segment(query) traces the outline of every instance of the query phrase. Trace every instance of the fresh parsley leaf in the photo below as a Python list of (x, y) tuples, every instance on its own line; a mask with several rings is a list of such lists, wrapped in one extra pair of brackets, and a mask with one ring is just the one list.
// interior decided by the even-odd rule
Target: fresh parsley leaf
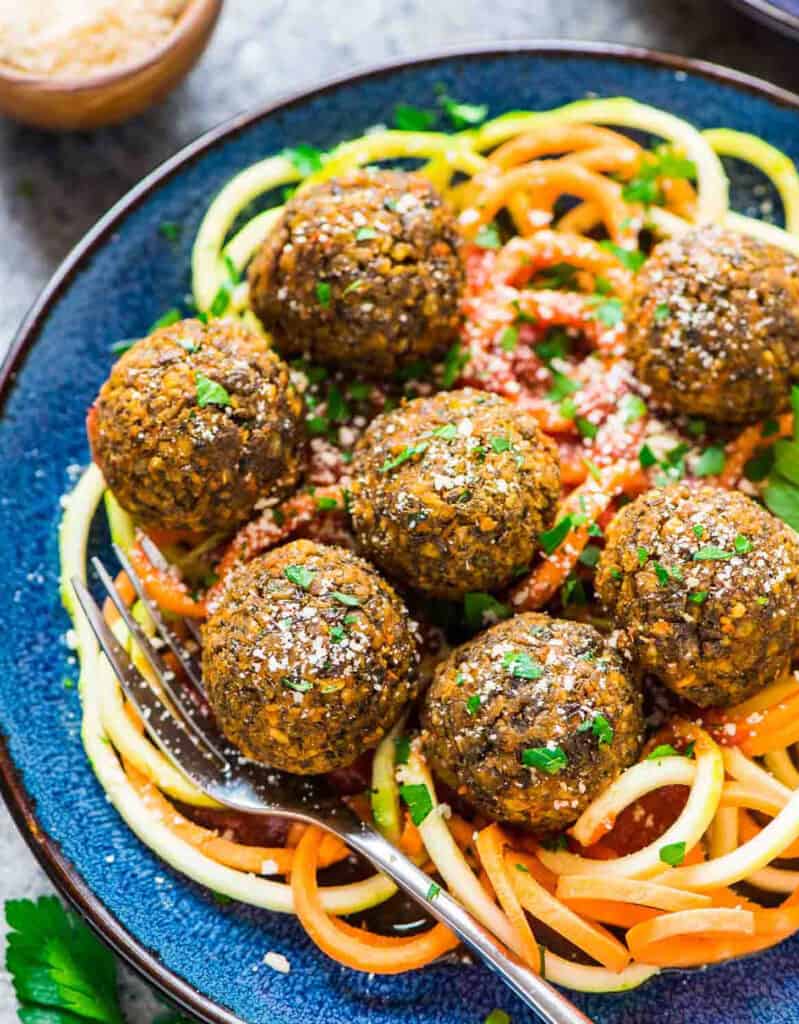
[(394, 106), (394, 122), (397, 129), (404, 131), (428, 131), (435, 125), (436, 119), (435, 112), (407, 104), (401, 103)]
[(508, 437), (503, 435), (492, 436), (490, 440), (490, 445), (493, 451), (498, 454), (509, 451), (512, 447), (512, 443)]
[(182, 313), (177, 307), (173, 307), (168, 310), (152, 324), (148, 330), (148, 334), (160, 328), (166, 327), (178, 322), (182, 319)]
[(571, 353), (571, 340), (565, 332), (560, 329), (554, 329), (549, 331), (545, 339), (535, 346), (536, 353), (543, 362), (550, 363), (554, 358), (563, 359)]
[(743, 534), (737, 534), (734, 540), (734, 548), (736, 553), (741, 554), (749, 553), (753, 547), (751, 540)]
[(559, 774), (568, 764), (568, 757), (561, 747), (557, 746), (552, 748), (546, 747), (525, 748), (522, 752), (522, 764), (527, 767), (532, 767), (551, 775)]
[(611, 328), (617, 326), (623, 321), (624, 315), (623, 306), (621, 300), (615, 297), (609, 297), (605, 298), (597, 297), (591, 297), (590, 303), (593, 308), (592, 315), (607, 327)]
[(474, 694), (467, 699), (466, 704), (466, 710), (468, 714), (472, 716), (477, 713), (481, 705), (481, 698), (479, 694)]
[(328, 281), (317, 281), (315, 287), (315, 293), (320, 306), (325, 309), (329, 308), (331, 303), (331, 287)]
[(583, 721), (577, 729), (578, 733), (586, 732), (590, 730), (600, 745), (607, 745), (612, 742), (614, 734), (614, 730), (607, 718), (602, 714), (598, 712), (593, 718)]
[(799, 531), (799, 489), (786, 480), (777, 477), (770, 480), (763, 494), (765, 504), (772, 513), (789, 525), (795, 530)]
[(335, 498), (326, 496), (322, 496), (317, 498), (316, 499), (316, 505), (319, 510), (330, 510), (337, 509), (339, 506)]
[(724, 448), (721, 446), (710, 446), (703, 451), (696, 464), (695, 471), (697, 476), (702, 477), (719, 475), (723, 471), (726, 457)]
[(481, 226), (474, 240), (476, 245), (485, 249), (499, 249), (501, 246), (501, 239), (497, 225), (493, 223)]
[(20, 1018), (33, 1024), (79, 1024), (83, 1021), (92, 1021), (98, 1024), (124, 1024), (117, 997), (116, 967), (113, 955), (76, 916), (66, 911), (55, 897), (46, 896), (36, 900), (12, 900), (5, 903), (6, 920), (10, 930), (7, 939), (6, 962), (20, 1006)]
[(601, 553), (600, 548), (596, 545), (591, 544), (586, 546), (580, 554), (578, 560), (581, 564), (591, 568), (595, 567), (599, 560)]
[(377, 237), (377, 232), (374, 228), (367, 226), (361, 226), (356, 230), (355, 237), (356, 241), (360, 241), (369, 240)]
[(438, 96), (439, 103), (450, 120), (454, 129), (457, 130), (478, 125), (486, 119), (488, 112), (488, 104), (473, 104), (459, 102), (445, 94)]
[(685, 858), (687, 845), (685, 842), (677, 842), (660, 847), (659, 855), (660, 861), (672, 867), (676, 867), (682, 864)]
[(311, 690), (313, 686), (312, 682), (300, 679), (294, 679), (285, 675), (281, 681), (285, 687), (299, 693), (305, 693)]
[(622, 414), (625, 426), (635, 422), (647, 415), (647, 407), (644, 401), (638, 395), (631, 393), (626, 393), (622, 398), (619, 404), (619, 409)]
[(649, 445), (644, 444), (639, 451), (639, 461), (643, 469), (650, 468), (657, 464), (657, 458)]
[(333, 591), (328, 595), (338, 602), (348, 607), (359, 607), (361, 604), (361, 599), (354, 595), (347, 594), (339, 591)]
[(406, 784), (400, 784), (399, 790), (401, 797), (409, 809), (413, 825), (420, 826), (433, 810), (432, 797), (426, 785), (422, 783), (416, 784)]
[(543, 673), (543, 668), (526, 652), (510, 651), (505, 653), (502, 663), (503, 667), (509, 669), (512, 677), (533, 680), (540, 678)]
[(403, 765), (408, 763), (410, 752), (410, 740), (408, 736), (398, 736), (395, 740), (395, 761), (397, 765)]
[(441, 887), (437, 883), (433, 882), (429, 886), (426, 897), (430, 902), (434, 899), (441, 893)]
[(646, 257), (644, 253), (637, 249), (626, 249), (616, 244), (609, 240), (604, 240), (599, 243), (601, 248), (612, 253), (626, 269), (636, 273), (641, 267), (645, 261)]
[(580, 390), (582, 385), (571, 380), (568, 376), (561, 372), (552, 370), (553, 384), (545, 397), (550, 401), (559, 402)]
[(779, 474), (791, 483), (799, 485), (799, 442), (785, 440), (779, 440), (773, 445), (774, 461), (774, 467)]
[(294, 564), (286, 567), (284, 574), (287, 579), (304, 590), (307, 590), (315, 577), (316, 573), (305, 566), (298, 564)]
[(707, 545), (694, 552), (692, 556), (693, 561), (727, 560), (733, 557), (733, 552), (726, 551), (716, 546), (711, 545)]
[(547, 555), (551, 555), (561, 544), (569, 533), (572, 527), (572, 517), (567, 515), (562, 518), (549, 530), (544, 532), (539, 535), (539, 541)]
[(708, 596), (708, 590), (701, 590), (689, 594), (688, 599), (692, 604), (700, 605), (704, 603)]
[(512, 326), (505, 328), (500, 336), (499, 344), (502, 350), (506, 352), (512, 352), (517, 348), (519, 334), (518, 329)]
[(337, 644), (343, 643), (346, 638), (346, 631), (344, 627), (339, 625), (331, 627), (329, 632), (329, 636), (332, 643)]
[(670, 308), (667, 302), (660, 302), (655, 306), (654, 313), (654, 320), (656, 324), (662, 324), (670, 317)]
[(455, 342), (448, 351), (443, 364), (443, 370), (441, 380), (441, 384), (443, 388), (448, 389), (452, 387), (470, 358), (470, 353), (464, 350), (459, 342)]
[(280, 155), (289, 160), (302, 177), (306, 177), (322, 169), (323, 164), (326, 154), (315, 147), (301, 143), (294, 147), (285, 148)]
[(653, 749), (647, 756), (647, 760), (659, 760), (666, 757), (680, 756), (680, 752), (670, 744), (660, 744)]
[(398, 455), (392, 458), (387, 458), (380, 467), (379, 471), (382, 473), (387, 473), (398, 467), (418, 455), (422, 454), (428, 449), (428, 442), (422, 442), (422, 443), (404, 448)]
[(231, 397), (225, 388), (220, 384), (212, 380), (200, 371), (196, 371), (195, 376), (197, 404), (202, 408), (211, 405), (222, 407), (227, 407), (231, 405)]
[(453, 423), (448, 423), (437, 428), (432, 432), (432, 436), (443, 439), (449, 442), (453, 440), (457, 437), (457, 426)]
[(599, 429), (597, 425), (593, 423), (585, 417), (577, 417), (576, 422), (578, 430), (582, 437), (590, 440), (596, 438)]
[(481, 629), (487, 621), (502, 620), (511, 616), (511, 607), (500, 602), (490, 594), (482, 592), (470, 592), (465, 595), (463, 604), (464, 612), (464, 617), (468, 626), (475, 629)]

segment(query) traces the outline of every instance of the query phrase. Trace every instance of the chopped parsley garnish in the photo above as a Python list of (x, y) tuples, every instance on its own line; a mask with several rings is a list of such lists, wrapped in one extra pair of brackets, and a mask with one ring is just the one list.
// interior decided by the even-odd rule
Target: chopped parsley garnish
[(588, 719), (582, 722), (577, 728), (577, 733), (583, 733), (590, 730), (600, 745), (607, 745), (612, 742), (614, 735), (614, 730), (607, 718), (600, 713), (594, 716), (593, 719)]
[(562, 359), (569, 355), (571, 350), (571, 341), (565, 331), (558, 329), (554, 329), (549, 331), (546, 338), (535, 346), (536, 353), (541, 360), (548, 363), (557, 358)]
[(359, 607), (361, 604), (361, 599), (355, 596), (338, 591), (333, 591), (328, 595), (340, 603), (348, 607)]
[(600, 525), (596, 522), (592, 522), (588, 528), (588, 535), (592, 537), (603, 537), (603, 531)]
[(182, 225), (176, 222), (170, 221), (164, 221), (159, 225), (158, 232), (167, 241), (174, 244), (180, 239), (182, 232)]
[(395, 738), (395, 761), (397, 765), (403, 765), (408, 763), (410, 752), (410, 741), (409, 737), (402, 735)]
[(697, 476), (701, 477), (718, 475), (723, 471), (725, 463), (725, 452), (723, 447), (719, 446), (712, 446), (705, 449), (696, 463), (695, 472)]
[(560, 545), (565, 539), (571, 530), (572, 526), (572, 516), (566, 515), (557, 522), (551, 529), (540, 534), (539, 539), (540, 543), (547, 555), (551, 555)]
[(664, 302), (660, 302), (655, 306), (654, 313), (654, 320), (656, 324), (661, 324), (667, 320), (670, 314), (670, 308), (668, 304)]
[(441, 888), (436, 882), (432, 882), (429, 887), (426, 896), (426, 898), (430, 901), (434, 900), (441, 892)]
[(329, 308), (331, 303), (331, 287), (328, 281), (318, 281), (315, 286), (315, 294), (320, 305), (325, 309)]
[(708, 596), (708, 590), (699, 590), (688, 595), (688, 600), (692, 603), (699, 605), (703, 604), (706, 600)]
[(655, 563), (654, 570), (660, 586), (663, 586), (667, 584), (670, 578), (669, 570), (660, 563)]
[(625, 426), (635, 422), (647, 415), (647, 407), (643, 400), (637, 395), (632, 393), (626, 393), (622, 398), (619, 404), (619, 408), (622, 414)]
[(309, 569), (305, 566), (298, 564), (293, 564), (286, 567), (284, 574), (287, 579), (305, 591), (309, 588), (316, 574), (315, 571)]
[(319, 510), (331, 510), (339, 508), (338, 503), (335, 498), (324, 496), (316, 498), (316, 505)]
[(362, 226), (357, 229), (355, 236), (356, 241), (360, 241), (369, 240), (377, 237), (377, 232), (374, 228), (367, 226)]
[(611, 578), (618, 581), (622, 579), (622, 575), (621, 571), (617, 568), (613, 567), (609, 571)]
[(291, 162), (294, 167), (303, 178), (322, 169), (324, 159), (326, 154), (313, 146), (306, 144), (298, 144), (297, 146), (283, 149), (280, 154)]
[(497, 435), (490, 438), (490, 446), (495, 453), (502, 453), (508, 451), (512, 448), (512, 444), (509, 438), (503, 435)]
[(381, 466), (379, 471), (384, 473), (389, 472), (403, 464), (418, 455), (422, 454), (428, 449), (428, 442), (423, 442), (413, 446), (407, 446), (395, 457), (386, 459)]
[(570, 573), (561, 589), (561, 597), (564, 607), (570, 604), (579, 605), (583, 605), (587, 604), (587, 597), (583, 583), (574, 573)]
[(349, 613), (344, 617), (344, 621), (345, 625), (353, 625), (359, 621), (359, 615), (356, 613)]
[(676, 867), (682, 864), (685, 858), (687, 845), (685, 842), (675, 842), (677, 843), (668, 844), (660, 848), (659, 857), (662, 862), (672, 867)]
[(511, 614), (511, 608), (497, 600), (493, 595), (482, 592), (470, 592), (465, 595), (463, 604), (464, 612), (464, 617), (468, 626), (475, 629), (483, 628), (487, 621), (507, 619)]
[(624, 313), (623, 306), (621, 300), (615, 297), (590, 297), (590, 303), (593, 308), (592, 315), (608, 328), (616, 327), (623, 321)]
[(225, 388), (220, 384), (212, 380), (198, 370), (195, 374), (196, 394), (197, 402), (200, 407), (206, 407), (210, 405), (215, 405), (221, 407), (227, 407), (231, 405), (231, 397)]
[(665, 197), (659, 183), (660, 178), (694, 179), (696, 175), (696, 167), (692, 161), (681, 156), (668, 146), (661, 146), (652, 153), (645, 154), (635, 176), (626, 183), (622, 192), (623, 198), (629, 202), (639, 202), (646, 206), (664, 204)]
[(504, 668), (510, 669), (510, 673), (513, 677), (518, 678), (533, 680), (540, 678), (543, 673), (543, 669), (527, 652), (513, 651), (509, 651), (504, 654), (502, 664)]
[(755, 602), (759, 605), (763, 606), (768, 603), (768, 599), (765, 595), (760, 595), (755, 598)]
[(596, 567), (601, 554), (600, 548), (596, 545), (587, 545), (580, 554), (578, 560), (582, 564), (590, 568)]
[(577, 269), (574, 265), (564, 262), (560, 262), (553, 265), (536, 275), (533, 283), (535, 287), (543, 289), (558, 289), (575, 290), (577, 286)]
[(339, 644), (343, 642), (346, 638), (346, 629), (342, 626), (333, 626), (330, 630), (329, 635), (332, 643)]
[(476, 245), (485, 249), (499, 249), (502, 245), (498, 227), (494, 222), (481, 226), (474, 239)]
[(693, 561), (727, 560), (733, 557), (733, 553), (712, 545), (707, 545), (694, 552), (692, 556)]
[(636, 273), (641, 267), (645, 261), (646, 257), (644, 253), (637, 249), (626, 249), (616, 244), (609, 240), (604, 240), (599, 243), (601, 248), (612, 253), (626, 269)]
[(525, 748), (522, 752), (522, 764), (527, 767), (532, 767), (551, 775), (556, 775), (568, 765), (568, 757), (561, 747), (557, 746), (552, 748), (548, 747)]
[(597, 425), (584, 417), (577, 417), (576, 422), (578, 430), (582, 437), (589, 439), (593, 439), (596, 438), (599, 429)]
[(546, 396), (547, 399), (554, 402), (559, 402), (580, 390), (582, 385), (573, 381), (565, 374), (559, 371), (552, 370), (553, 384)]
[(503, 331), (500, 337), (500, 346), (503, 351), (508, 352), (512, 352), (517, 348), (519, 334), (518, 329), (512, 326), (508, 326)]
[(305, 693), (311, 690), (313, 686), (311, 682), (301, 679), (297, 680), (287, 676), (284, 676), (281, 681), (284, 686), (293, 691), (300, 693)]
[(741, 554), (745, 554), (751, 551), (753, 547), (751, 540), (743, 534), (737, 534), (734, 540), (734, 548), (736, 553)]
[(413, 824), (417, 826), (423, 823), (433, 809), (432, 797), (426, 785), (422, 783), (418, 784), (401, 784), (399, 788), (400, 796), (407, 806), (409, 810)]
[(692, 528), (692, 532), (697, 539), (702, 539), (703, 535), (704, 537), (705, 530), (704, 526), (701, 524), (694, 524)]
[(649, 552), (647, 548), (643, 546), (639, 546), (637, 549), (637, 558), (639, 566), (645, 565), (648, 560), (649, 556)]
[(470, 353), (463, 350), (460, 342), (455, 342), (448, 351), (443, 364), (443, 370), (441, 380), (441, 384), (444, 389), (452, 388), (459, 375), (470, 359)]
[(429, 131), (436, 123), (436, 114), (432, 111), (424, 109), (408, 104), (401, 103), (394, 106), (394, 123), (397, 129), (404, 131)]
[(169, 309), (150, 326), (148, 333), (152, 333), (153, 331), (173, 324), (179, 322), (182, 318), (182, 313), (176, 306)]
[(657, 464), (657, 458), (651, 448), (646, 444), (644, 444), (639, 451), (639, 461), (643, 469), (649, 468)]
[(670, 744), (660, 744), (653, 749), (647, 756), (647, 760), (657, 760), (668, 757), (681, 756), (679, 751)]
[(481, 698), (479, 694), (474, 694), (467, 699), (466, 704), (466, 710), (469, 715), (475, 715), (481, 706)]
[(449, 423), (450, 424), (445, 424), (432, 431), (432, 436), (443, 439), (447, 441), (453, 441), (457, 436), (457, 428), (455, 424)]
[(486, 119), (489, 109), (487, 104), (474, 104), (459, 102), (445, 94), (441, 94), (437, 99), (447, 117), (451, 120), (452, 126), (456, 131), (481, 124)]

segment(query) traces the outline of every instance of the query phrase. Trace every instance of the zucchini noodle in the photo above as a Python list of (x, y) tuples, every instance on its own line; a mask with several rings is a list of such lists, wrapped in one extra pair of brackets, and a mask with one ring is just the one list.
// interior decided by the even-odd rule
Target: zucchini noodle
[[(783, 678), (708, 725), (672, 720), (669, 733), (694, 747), (646, 758), (626, 769), (588, 805), (568, 832), (552, 843), (520, 837), (492, 822), (478, 829), (440, 802), (418, 738), (411, 739), (407, 763), (398, 764), (398, 740), (407, 728), (407, 715), (383, 737), (372, 759), (371, 792), (352, 799), (359, 813), (439, 880), (506, 949), (557, 984), (588, 992), (626, 991), (646, 981), (664, 967), (711, 963), (773, 945), (799, 926), (799, 871), (790, 867), (799, 839), (799, 779), (790, 704), (799, 691), (795, 678)], [(522, 325), (542, 334), (552, 326), (583, 337), (597, 358), (618, 360), (625, 323), (601, 324), (594, 309), (601, 294), (611, 313), (629, 300), (636, 270), (651, 237), (675, 237), (703, 224), (718, 224), (799, 255), (799, 175), (787, 155), (750, 134), (719, 128), (700, 132), (683, 119), (628, 98), (577, 101), (553, 110), (513, 112), (457, 133), (377, 129), (303, 162), (315, 169), (303, 177), (297, 151), (287, 150), (246, 167), (222, 187), (203, 217), (192, 251), (192, 291), (199, 316), (234, 316), (262, 333), (243, 274), (285, 209), (281, 202), (259, 209), (276, 189), (304, 190), (356, 169), (407, 161), (436, 186), (458, 214), (464, 235), (477, 241), (487, 232), (486, 291), (515, 293), (519, 320), (485, 317), (513, 351)], [(355, 883), (314, 889), (315, 870), (347, 855), (344, 845), (302, 825), (292, 825), (285, 848), (274, 848), (281, 865), (265, 859), (259, 874), (248, 872), (271, 848), (242, 845), (190, 820), (193, 806), (210, 816), (221, 806), (198, 789), (148, 738), (74, 598), (69, 580), (86, 578), (87, 537), (95, 514), (102, 504), (115, 544), (148, 563), (134, 523), (91, 465), (67, 501), (60, 529), (61, 595), (74, 627), (80, 664), (83, 744), (97, 778), (120, 815), (140, 839), (176, 871), (223, 896), (283, 914), (298, 912), (310, 935), (333, 951), (340, 937), (354, 957), (371, 944), (370, 962), (390, 974), (380, 948), (413, 940), (375, 936), (336, 919), (380, 905), (397, 893), (394, 883), (378, 874)], [(611, 465), (592, 466), (581, 446), (569, 465), (562, 461), (568, 540), (509, 592), (515, 609), (544, 607), (587, 555), (590, 536), (601, 535), (605, 515), (641, 492), (642, 470), (631, 448), (613, 452)], [(301, 492), (274, 513), (261, 544), (257, 529), (243, 539), (217, 535), (192, 537), (190, 551), (165, 533), (164, 548), (184, 603), (171, 609), (200, 617), (211, 603), (192, 589), (212, 571), (225, 575), (242, 550), (250, 557), (314, 522), (316, 502)], [(785, 229), (729, 209), (729, 185), (720, 157), (743, 159), (769, 177), (783, 203)], [(644, 825), (640, 846), (613, 847), (627, 821), (662, 799), (667, 789), (679, 795), (669, 822)], [(669, 177), (639, 143), (616, 129), (647, 133), (689, 169)], [(540, 945), (529, 920), (552, 928), (593, 961), (579, 964)], [(405, 949), (405, 966), (422, 966), (455, 941), (445, 931)], [(787, 897), (779, 911), (764, 910), (727, 888), (740, 882)], [(106, 608), (107, 621), (151, 685), (157, 682), (115, 610)], [(530, 401), (543, 430), (555, 437), (570, 429), (560, 407), (540, 408)], [(426, 789), (431, 805), (420, 820), (403, 806), (400, 783)], [(628, 185), (648, 172), (657, 175), (656, 197), (647, 206)], [(317, 489), (318, 508), (342, 508), (342, 481)], [(565, 266), (574, 270), (574, 284), (538, 285), (535, 277)], [(153, 635), (144, 606), (130, 597), (133, 616)], [(730, 738), (717, 722), (741, 728), (742, 739)], [(502, 246), (500, 235), (515, 225), (519, 236)], [(739, 477), (751, 450), (738, 447)], [(588, 235), (603, 225), (609, 238), (604, 243)], [(164, 583), (160, 604), (168, 613), (170, 592)], [(770, 714), (772, 728), (758, 732), (759, 721)]]

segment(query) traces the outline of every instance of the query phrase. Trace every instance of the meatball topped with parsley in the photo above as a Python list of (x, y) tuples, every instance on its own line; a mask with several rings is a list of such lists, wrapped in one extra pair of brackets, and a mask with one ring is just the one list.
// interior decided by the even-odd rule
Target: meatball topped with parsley
[(458, 599), (470, 591), (498, 590), (528, 566), (537, 549), (539, 535), (553, 524), (560, 491), (560, 470), (555, 444), (541, 432), (535, 420), (500, 396), (467, 388), (413, 400), (374, 419), (359, 440), (352, 463), (351, 512), (359, 550), (389, 575), (430, 596)]
[(204, 324), (191, 318), (166, 327), (135, 343), (117, 362), (89, 414), (88, 429), (93, 456), (117, 500), (142, 526), (205, 532), (232, 530), (248, 519), (259, 500), (285, 497), (296, 485), (301, 472), (304, 447), (302, 400), (290, 380), (288, 369), (259, 336), (235, 321), (217, 320)]
[(703, 227), (657, 245), (637, 277), (629, 321), (628, 351), (641, 381), (650, 389), (655, 403), (671, 411), (723, 423), (751, 422), (787, 408), (791, 385), (799, 380), (799, 259), (782, 249), (717, 227)]
[(457, 649), (438, 667), (433, 684), (424, 698), (422, 715), (424, 752), (437, 774), (477, 809), (490, 817), (540, 831), (560, 829), (573, 823), (587, 806), (623, 770), (636, 761), (642, 740), (643, 723), (640, 691), (628, 667), (598, 631), (589, 625), (551, 618), (543, 614), (525, 613), (494, 626)]
[(298, 539), (236, 569), (217, 606), (203, 627), (203, 671), (209, 702), (225, 735), (249, 758), (292, 773), (315, 774), (350, 765), (366, 750), (375, 747), (417, 693), (417, 628), (399, 597), (371, 566), (347, 550)]
[(619, 647), (675, 693), (703, 707), (736, 704), (773, 681), (788, 668), (797, 637), (796, 610), (799, 599), (799, 536), (790, 528), (741, 492), (679, 484), (649, 491), (622, 509), (607, 529), (607, 543), (599, 563), (596, 580), (599, 596), (620, 630)]
[(357, 368), (361, 373), (378, 375), (391, 372), (406, 363), (437, 356), (456, 340), (464, 272), (459, 255), (460, 239), (453, 217), (429, 182), (419, 175), (402, 172), (360, 170), (300, 192), (287, 203), (282, 216), (251, 264), (249, 279), (252, 308), (274, 338), (276, 346), (283, 354), (306, 356), (318, 362)]

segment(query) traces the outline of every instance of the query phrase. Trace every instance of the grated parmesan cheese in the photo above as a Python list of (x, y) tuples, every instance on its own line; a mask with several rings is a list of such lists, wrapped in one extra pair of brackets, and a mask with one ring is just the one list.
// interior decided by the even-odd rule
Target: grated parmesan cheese
[(76, 77), (142, 59), (171, 32), (188, 0), (23, 0), (0, 0), (0, 62), (15, 70), (41, 76)]

